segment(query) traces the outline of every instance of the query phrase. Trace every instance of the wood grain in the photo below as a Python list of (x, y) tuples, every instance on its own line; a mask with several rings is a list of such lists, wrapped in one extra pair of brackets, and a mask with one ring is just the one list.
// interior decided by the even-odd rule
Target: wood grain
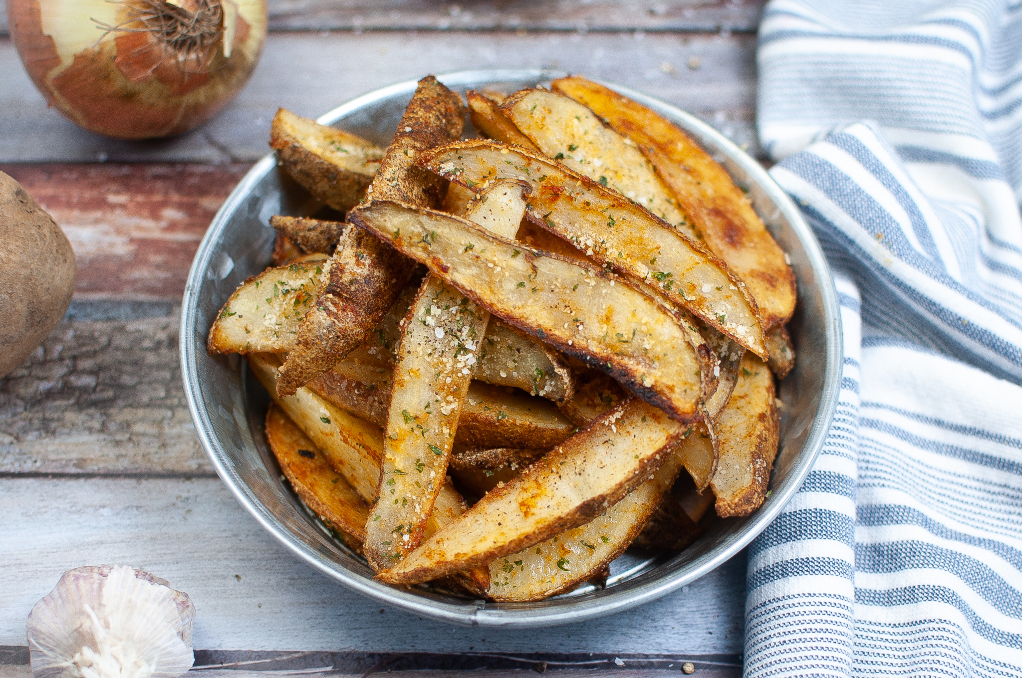
[(0, 72), (5, 73), (0, 93), (0, 163), (29, 162), (95, 162), (99, 161), (219, 163), (251, 162), (267, 154), (270, 121), (278, 107), (285, 106), (302, 115), (317, 116), (358, 95), (394, 82), (419, 78), (426, 74), (478, 68), (547, 68), (580, 73), (647, 92), (701, 116), (738, 143), (757, 153), (752, 123), (755, 94), (754, 35), (679, 35), (664, 33), (575, 33), (455, 32), (392, 32), (279, 33), (271, 35), (250, 83), (224, 112), (204, 127), (171, 140), (126, 142), (103, 138), (80, 129), (47, 107), (27, 76), (9, 39), (0, 38)]
[[(432, 0), (385, 0), (369, 3), (359, 0), (268, 0), (270, 31), (295, 30), (507, 30), (636, 30), (693, 32), (725, 30), (753, 31), (758, 23), (763, 0), (559, 0), (552, 2), (536, 2), (532, 0), (470, 0), (459, 2), (436, 2)], [(0, 34), (8, 33), (4, 0), (0, 0)]]
[[(64, 320), (25, 363), (0, 381), (0, 474), (92, 473), (145, 475), (160, 474), (214, 474), (198, 441), (184, 398), (177, 351), (178, 316), (174, 308), (168, 315), (121, 320)], [(82, 314), (81, 304), (71, 310)]]
[(87, 564), (122, 563), (144, 568), (189, 594), (197, 607), (194, 647), (227, 650), (328, 650), (340, 652), (626, 653), (630, 655), (738, 654), (742, 648), (745, 557), (740, 557), (682, 590), (634, 610), (580, 624), (536, 630), (462, 627), (426, 620), (377, 603), (345, 588), (296, 558), (246, 513), (219, 479), (42, 478), (0, 478), (0, 515), (4, 515), (3, 564), (0, 572), (0, 645), (24, 645), (25, 619), (36, 601), (51, 590), (64, 570)]
[(60, 225), (68, 237), (75, 252), (78, 268), (75, 294), (77, 299), (102, 298), (133, 299), (181, 299), (187, 274), (199, 242), (223, 201), (248, 169), (248, 165), (117, 164), (23, 165), (0, 165), (0, 169), (15, 178)]

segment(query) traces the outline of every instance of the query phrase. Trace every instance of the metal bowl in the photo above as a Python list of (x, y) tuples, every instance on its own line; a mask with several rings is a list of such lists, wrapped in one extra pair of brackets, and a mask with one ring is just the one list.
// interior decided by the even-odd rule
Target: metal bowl
[[(841, 364), (840, 317), (831, 274), (817, 241), (793, 204), (758, 163), (709, 126), (689, 114), (640, 93), (610, 85), (677, 123), (720, 160), (739, 185), (747, 187), (756, 209), (791, 260), (798, 284), (799, 303), (789, 328), (799, 356), (794, 371), (780, 384), (781, 411), (780, 446), (771, 481), (771, 493), (758, 511), (747, 518), (717, 520), (702, 538), (680, 553), (647, 559), (628, 554), (614, 561), (606, 588), (588, 587), (541, 602), (510, 604), (463, 599), (424, 588), (400, 589), (377, 582), (365, 562), (332, 537), (281, 480), (280, 471), (265, 443), (262, 426), (268, 399), (237, 357), (210, 357), (205, 350), (206, 335), (219, 309), (241, 282), (266, 268), (275, 232), (267, 223), (273, 214), (307, 215), (320, 206), (280, 170), (272, 153), (258, 162), (228, 197), (202, 240), (190, 271), (183, 300), (180, 347), (185, 392), (198, 435), (218, 474), (244, 507), (279, 541), (328, 576), (370, 597), (417, 614), (460, 624), (503, 626), (536, 626), (575, 622), (617, 612), (657, 598), (698, 579), (736, 554), (768, 525), (802, 483), (822, 445), (836, 405)], [(410, 80), (366, 94), (320, 117), (319, 123), (335, 125), (385, 146), (417, 84)], [(562, 74), (537, 70), (460, 71), (439, 78), (456, 91), (484, 88), (509, 91), (550, 81)]]

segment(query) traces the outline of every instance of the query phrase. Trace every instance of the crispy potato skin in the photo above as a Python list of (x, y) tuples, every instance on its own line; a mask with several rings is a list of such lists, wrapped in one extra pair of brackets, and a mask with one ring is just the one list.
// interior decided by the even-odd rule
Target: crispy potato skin
[[(361, 344), (394, 302), (414, 268), (414, 263), (374, 237), (356, 229), (350, 229), (340, 241), (328, 267), (329, 279), (313, 310), (308, 313), (299, 330), (298, 338), (282, 369), (277, 386), (279, 395), (289, 395)], [(464, 126), (464, 110), (458, 96), (430, 76), (421, 80), (399, 124), (397, 132), (367, 193), (367, 200), (398, 199), (420, 206), (437, 207), (441, 202), (447, 186), (444, 180), (413, 164), (421, 151), (458, 139)]]
[(786, 327), (782, 325), (774, 328), (766, 334), (766, 343), (768, 351), (768, 364), (778, 380), (784, 379), (794, 368), (795, 358), (795, 351), (789, 334)]
[(266, 418), (266, 432), (267, 440), (284, 474), (300, 498), (330, 528), (347, 536), (361, 547), (365, 537), (365, 523), (369, 514), (369, 506), (342, 477), (334, 471), (323, 455), (307, 436), (292, 422), (278, 405), (271, 403)]
[[(275, 116), (271, 128), (270, 146), (277, 150), (279, 162), (288, 173), (319, 200), (340, 211), (346, 211), (356, 205), (363, 199), (383, 156), (383, 150), (358, 137), (296, 115), (285, 109), (280, 109)], [(331, 148), (345, 148), (349, 153), (336, 152)]]
[(315, 253), (332, 254), (336, 247), (340, 238), (346, 229), (347, 225), (342, 223), (302, 217), (278, 216), (271, 216), (270, 225), (296, 245), (302, 253)]
[(701, 233), (708, 248), (727, 263), (747, 286), (758, 306), (765, 330), (786, 322), (793, 313), (796, 297), (794, 274), (785, 261), (784, 254), (753, 209), (748, 199), (722, 167), (679, 128), (649, 109), (603, 86), (574, 75), (554, 81), (552, 88), (586, 105), (615, 129), (638, 144), (671, 189), (679, 205)]
[(534, 151), (539, 150), (533, 142), (526, 136), (501, 112), (499, 104), (484, 94), (471, 90), (467, 94), (470, 120), (479, 132), (488, 138), (506, 143), (515, 144)]
[(730, 401), (715, 425), (719, 454), (719, 463), (710, 484), (716, 496), (716, 512), (721, 517), (747, 516), (756, 510), (764, 501), (779, 440), (779, 424), (773, 377), (766, 364), (748, 352), (743, 358), (741, 373)]
[(61, 229), (18, 183), (4, 172), (0, 173), (0, 302), (0, 378), (5, 375), (25, 360), (62, 318), (70, 303), (76, 279), (76, 260), (69, 242)]

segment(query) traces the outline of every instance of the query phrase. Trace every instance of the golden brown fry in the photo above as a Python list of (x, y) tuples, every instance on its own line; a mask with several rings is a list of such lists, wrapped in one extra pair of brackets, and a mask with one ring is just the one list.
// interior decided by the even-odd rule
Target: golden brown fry
[(467, 94), (468, 107), (470, 120), (477, 130), (485, 137), (506, 143), (516, 144), (534, 150), (538, 150), (529, 138), (521, 133), (518, 129), (499, 109), (499, 104), (486, 95), (470, 90)]
[(329, 528), (348, 537), (360, 551), (365, 536), (365, 523), (369, 513), (369, 506), (347, 482), (342, 476), (335, 472), (311, 440), (292, 422), (278, 405), (271, 403), (266, 419), (266, 435), (268, 444), (276, 457), (284, 474), (299, 497)]
[(711, 423), (717, 419), (729, 400), (738, 378), (741, 362), (745, 349), (735, 342), (720, 334), (713, 331), (702, 332), (718, 360), (717, 367), (717, 383), (715, 389), (705, 398), (705, 411)]
[(475, 374), (475, 378), (490, 384), (516, 387), (529, 393), (557, 402), (573, 397), (575, 386), (575, 379), (562, 356), (555, 350), (526, 335), (519, 332), (494, 318), (490, 324), (482, 344), (482, 356)]
[(227, 353), (278, 352), (287, 349), (293, 342), (302, 320), (315, 301), (322, 286), (324, 261), (305, 263), (296, 263), (268, 270), (245, 281), (232, 295), (221, 310), (208, 335), (207, 348), (210, 354)]
[[(298, 338), (283, 367), (278, 385), (281, 395), (291, 394), (362, 343), (392, 305), (412, 271), (413, 264), (385, 244), (357, 229), (349, 229), (339, 242), (327, 268), (328, 280), (314, 308), (308, 313), (299, 330)], [(430, 76), (421, 80), (400, 122), (396, 133), (367, 192), (367, 199), (401, 199), (416, 205), (438, 207), (446, 190), (445, 181), (413, 165), (416, 157), (424, 150), (458, 138), (464, 126), (464, 112), (459, 97)]]
[(795, 351), (789, 333), (784, 325), (779, 325), (766, 334), (766, 344), (768, 351), (768, 364), (778, 380), (784, 379), (793, 369), (795, 360)]
[(303, 253), (315, 253), (332, 254), (335, 249), (342, 234), (347, 229), (347, 224), (331, 221), (301, 217), (279, 216), (271, 216), (270, 225), (297, 247)]
[(295, 244), (278, 231), (274, 240), (274, 244), (271, 256), (271, 267), (278, 267), (292, 262), (296, 258), (303, 255), (303, 251)]
[(652, 478), (640, 485), (598, 517), (586, 524), (563, 531), (553, 537), (492, 561), (489, 566), (490, 576), (489, 597), (503, 602), (538, 600), (567, 591), (596, 576), (627, 548), (640, 533), (649, 517), (655, 511), (681, 469), (681, 465), (675, 455), (669, 454)]
[(617, 378), (644, 399), (671, 412), (679, 421), (688, 422), (699, 416), (703, 359), (690, 345), (687, 332), (672, 312), (621, 280), (617, 280), (596, 268), (531, 251), (522, 244), (491, 236), (469, 222), (442, 213), (391, 203), (377, 203), (352, 214), (352, 221), (430, 267), (432, 272), (450, 282), (490, 311), (521, 330), (541, 338), (563, 352), (573, 354)]
[(634, 398), (630, 398), (536, 462), (518, 479), (487, 495), (456, 521), (430, 538), (394, 567), (379, 574), (377, 578), (390, 583), (417, 583), (492, 561), (542, 541), (568, 529), (591, 521), (620, 500), (659, 468), (684, 426), (666, 416), (662, 411)]
[(785, 260), (784, 254), (753, 209), (746, 195), (736, 186), (726, 171), (681, 130), (655, 112), (603, 86), (579, 77), (569, 77), (554, 81), (553, 88), (586, 105), (615, 129), (638, 144), (673, 193), (681, 209), (693, 223), (708, 248), (723, 260), (748, 287), (758, 306), (765, 330), (786, 322), (793, 313), (796, 296), (794, 275)]
[(384, 151), (370, 142), (348, 133), (319, 124), (312, 120), (298, 116), (285, 109), (279, 109), (272, 122), (270, 146), (277, 150), (280, 163), (288, 173), (317, 199), (340, 211), (346, 211), (361, 201), (384, 156)]
[(608, 376), (600, 374), (595, 376), (589, 381), (578, 389), (574, 397), (560, 404), (560, 410), (566, 417), (576, 425), (583, 426), (602, 414), (616, 406), (627, 397), (627, 393), (618, 383)]
[(718, 460), (718, 455), (714, 448), (714, 440), (704, 422), (699, 422), (693, 426), (687, 434), (686, 440), (689, 444), (679, 450), (678, 454), (682, 463), (691, 476), (696, 485), (697, 491), (702, 492), (709, 485), (717, 466)]
[(501, 104), (500, 111), (548, 157), (556, 159), (569, 168), (624, 195), (691, 238), (696, 238), (694, 231), (677, 205), (676, 201), (651, 164), (633, 142), (612, 129), (608, 128), (585, 106), (562, 94), (541, 89), (524, 89), (510, 96)]
[(762, 331), (755, 303), (742, 282), (731, 273), (726, 264), (672, 227), (629, 199), (546, 157), (515, 147), (476, 140), (455, 143), (423, 154), (419, 163), (456, 182), (482, 190), (492, 181), (504, 179), (522, 179), (532, 186), (527, 215), (530, 219), (572, 242), (590, 258), (617, 271), (699, 317), (702, 321), (760, 355), (766, 355)]
[(773, 377), (765, 363), (754, 356), (747, 354), (743, 359), (737, 384), (729, 402), (714, 426), (720, 458), (710, 484), (716, 496), (716, 511), (720, 517), (747, 516), (760, 506), (765, 498), (774, 459), (778, 448), (779, 426)]

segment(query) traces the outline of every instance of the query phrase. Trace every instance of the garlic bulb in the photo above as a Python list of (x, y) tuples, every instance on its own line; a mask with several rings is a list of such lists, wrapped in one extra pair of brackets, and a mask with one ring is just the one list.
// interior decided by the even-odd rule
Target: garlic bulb
[(176, 678), (189, 670), (194, 660), (191, 645), (192, 626), (195, 610), (187, 595), (168, 587), (167, 582), (152, 575), (126, 566), (80, 567), (65, 573), (53, 591), (36, 604), (29, 616), (27, 633), (33, 674), (37, 678)]

